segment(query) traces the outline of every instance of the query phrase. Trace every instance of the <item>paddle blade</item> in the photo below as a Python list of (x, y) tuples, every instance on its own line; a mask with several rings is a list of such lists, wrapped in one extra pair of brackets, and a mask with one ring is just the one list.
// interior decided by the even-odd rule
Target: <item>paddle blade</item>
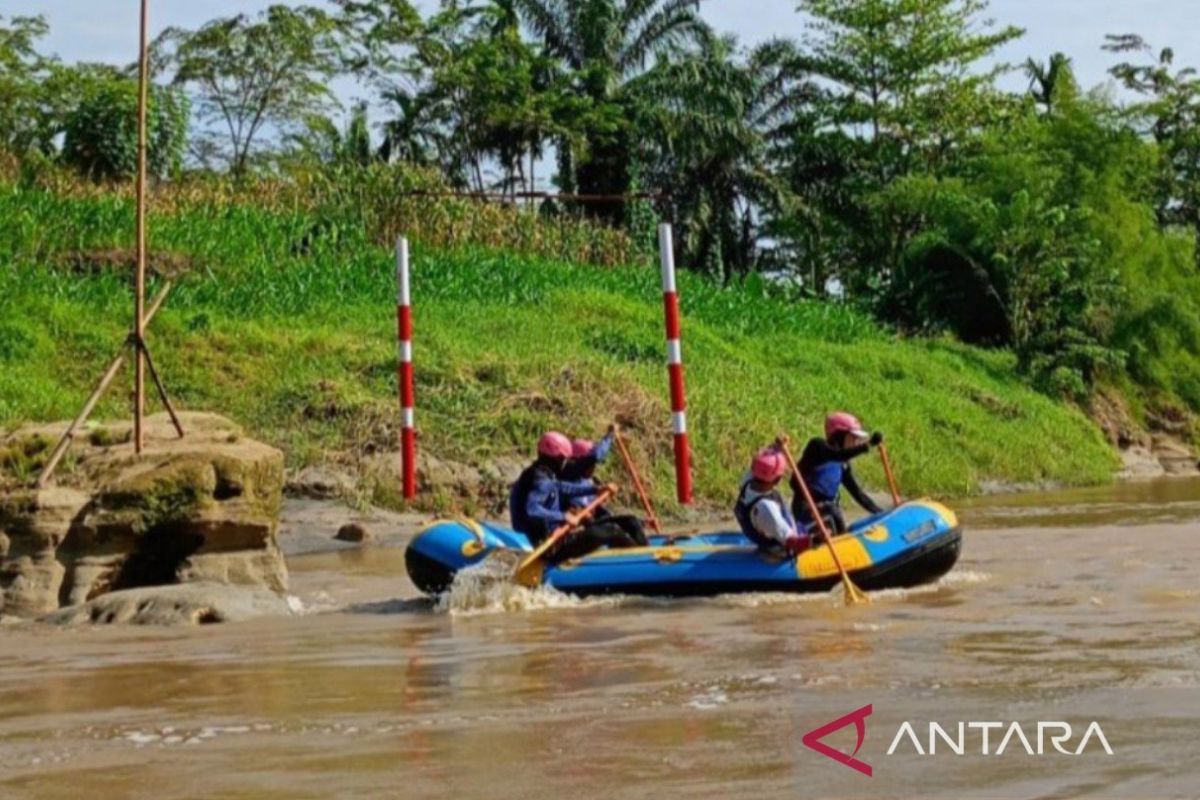
[(539, 557), (527, 558), (522, 564), (520, 564), (514, 574), (514, 578), (515, 582), (524, 587), (530, 589), (538, 588), (542, 584), (544, 569), (544, 561)]
[(868, 604), (871, 602), (870, 597), (860, 589), (847, 577), (844, 583), (844, 590), (845, 602), (847, 605)]

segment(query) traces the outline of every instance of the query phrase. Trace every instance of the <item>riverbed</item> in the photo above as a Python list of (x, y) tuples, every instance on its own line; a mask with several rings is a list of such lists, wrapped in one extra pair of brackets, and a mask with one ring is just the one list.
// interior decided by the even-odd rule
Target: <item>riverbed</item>
[[(876, 594), (871, 605), (845, 608), (840, 591), (814, 597), (761, 595), (674, 602), (618, 598), (588, 601), (490, 586), (463, 587), (437, 607), (421, 598), (405, 577), (401, 547), (372, 547), (292, 558), (292, 590), (306, 611), (294, 618), (190, 629), (101, 628), (69, 631), (25, 625), (0, 630), (0, 798), (435, 798), (1192, 797), (1200, 791), (1200, 480), (1175, 480), (1051, 494), (991, 498), (958, 505), (966, 532), (963, 559), (935, 586)], [(858, 762), (870, 766), (872, 777), (803, 746), (805, 732), (871, 705)], [(1060, 750), (1037, 740), (1038, 722), (1068, 722), (1074, 734)], [(835, 750), (855, 750), (852, 723), (824, 740)], [(964, 753), (937, 736), (930, 754), (930, 723), (936, 723)], [(1013, 735), (1001, 754), (997, 742), (1016, 723), (1029, 745)], [(1074, 754), (1091, 722), (1101, 730)], [(997, 722), (986, 748), (979, 733)]]

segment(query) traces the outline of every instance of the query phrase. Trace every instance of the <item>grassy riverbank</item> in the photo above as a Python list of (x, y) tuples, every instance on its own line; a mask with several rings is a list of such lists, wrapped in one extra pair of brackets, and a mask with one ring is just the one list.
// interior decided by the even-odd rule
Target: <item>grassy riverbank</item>
[[(1098, 431), (1079, 411), (1032, 391), (1017, 377), (1012, 356), (938, 340), (902, 340), (846, 307), (773, 298), (760, 282), (726, 290), (690, 273), (681, 279), (697, 490), (702, 499), (725, 504), (750, 452), (785, 427), (800, 438), (816, 430), (826, 409), (846, 406), (889, 435), (902, 485), (911, 492), (970, 494), (984, 480), (1092, 483), (1107, 480), (1117, 460)], [(292, 467), (330, 461), (354, 467), (369, 453), (393, 448), (399, 419), (395, 399), (394, 283), (391, 253), (351, 231), (332, 235), (304, 213), (282, 214), (241, 206), (200, 205), (153, 219), (153, 247), (182, 254), (194, 264), (151, 328), (155, 357), (181, 407), (218, 411), (243, 422), (250, 434), (283, 447)], [(525, 456), (538, 432), (549, 426), (595, 435), (616, 415), (630, 427), (643, 457), (654, 460), (653, 483), (661, 503), (671, 496), (668, 417), (657, 269), (649, 265), (605, 269), (495, 252), (424, 249), (414, 248), (419, 423), (424, 451), (455, 462), (478, 464), (500, 456)], [(129, 316), (128, 274), (65, 254), (129, 246), (133, 210), (127, 200), (101, 197), (66, 199), (42, 191), (0, 186), (0, 190), (0, 426), (71, 416), (124, 336)], [(121, 390), (111, 392), (98, 410), (101, 417), (126, 413)], [(378, 486), (373, 499), (395, 502), (395, 487)], [(879, 484), (877, 464), (864, 468), (867, 481)]]

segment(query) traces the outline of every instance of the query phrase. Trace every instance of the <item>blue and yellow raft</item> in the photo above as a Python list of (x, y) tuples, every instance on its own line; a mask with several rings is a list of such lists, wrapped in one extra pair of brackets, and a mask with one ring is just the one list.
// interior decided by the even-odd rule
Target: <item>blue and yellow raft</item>
[[(818, 546), (794, 558), (762, 553), (741, 532), (704, 534), (673, 539), (654, 537), (649, 547), (623, 550), (601, 550), (586, 557), (543, 569), (540, 584), (577, 596), (624, 594), (679, 597), (751, 592), (826, 592), (840, 580), (828, 545)], [(929, 500), (916, 500), (852, 524), (850, 533), (834, 538), (834, 548), (856, 584), (867, 590), (912, 587), (937, 580), (955, 565), (961, 550), (961, 531), (956, 515), (943, 505)], [(446, 592), (458, 571), (477, 565), (499, 550), (529, 552), (532, 548), (525, 536), (508, 529), (467, 520), (438, 521), (417, 536), (406, 549), (406, 567), (415, 585), (428, 595)]]

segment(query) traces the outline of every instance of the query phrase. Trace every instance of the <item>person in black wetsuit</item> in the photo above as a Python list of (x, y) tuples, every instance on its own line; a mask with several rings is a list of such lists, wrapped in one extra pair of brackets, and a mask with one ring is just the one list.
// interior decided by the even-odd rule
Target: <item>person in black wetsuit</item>
[[(598, 464), (606, 460), (615, 442), (615, 427), (610, 427), (605, 436), (597, 443), (584, 439), (577, 439), (572, 441), (572, 457), (562, 472), (565, 481), (596, 484), (595, 473)], [(593, 519), (597, 522), (607, 522), (617, 525), (639, 546), (649, 546), (641, 520), (634, 516), (626, 514), (615, 514), (606, 507), (600, 507), (593, 513)], [(565, 499), (567, 510), (585, 507), (595, 499), (595, 495)]]
[[(572, 442), (561, 433), (550, 432), (539, 440), (537, 460), (523, 471), (510, 492), (509, 507), (513, 528), (528, 537), (534, 547), (540, 546), (560, 525), (577, 520), (573, 512), (565, 510), (574, 499), (596, 495), (595, 483), (563, 480), (563, 472), (572, 455)], [(581, 522), (577, 529), (558, 543), (546, 556), (548, 563), (554, 564), (581, 557), (602, 547), (626, 548), (638, 545), (620, 526), (606, 521), (593, 519)]]
[[(845, 412), (836, 412), (828, 416), (825, 423), (826, 438), (813, 438), (807, 445), (797, 466), (812, 495), (821, 517), (825, 519), (832, 533), (845, 533), (848, 528), (839, 503), (840, 490), (843, 485), (858, 504), (870, 514), (877, 514), (883, 511), (862, 488), (857, 481), (850, 463), (853, 459), (868, 453), (872, 446), (877, 446), (884, 440), (881, 433), (868, 434), (856, 417)], [(814, 523), (813, 516), (796, 480), (792, 478), (792, 486), (795, 493), (792, 505), (793, 514), (799, 523), (807, 527)]]

